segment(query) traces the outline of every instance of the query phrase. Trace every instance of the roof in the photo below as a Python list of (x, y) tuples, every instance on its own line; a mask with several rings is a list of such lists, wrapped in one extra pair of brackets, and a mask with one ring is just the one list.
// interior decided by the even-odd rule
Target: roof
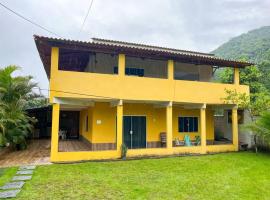
[(105, 45), (110, 45), (126, 47), (131, 48), (135, 48), (148, 50), (157, 51), (162, 51), (170, 53), (173, 53), (178, 54), (176, 53), (185, 54), (194, 55), (209, 56), (213, 56), (215, 55), (210, 53), (206, 53), (191, 51), (183, 50), (171, 48), (163, 47), (148, 45), (143, 44), (133, 43), (121, 41), (111, 40), (96, 38), (92, 38), (92, 42), (95, 43)]
[(56, 38), (34, 35), (34, 39), (42, 61), (48, 77), (50, 73), (50, 61), (51, 47), (58, 47), (64, 49), (83, 51), (99, 52), (115, 54), (122, 53), (127, 55), (141, 57), (157, 59), (162, 60), (168, 60), (170, 59), (185, 63), (189, 63), (199, 65), (207, 65), (223, 67), (234, 67), (241, 68), (255, 64), (252, 63), (220, 58), (215, 56), (214, 54), (204, 53), (199, 52), (182, 50), (178, 49), (155, 46), (127, 42), (94, 38), (92, 38), (92, 41), (85, 41)]

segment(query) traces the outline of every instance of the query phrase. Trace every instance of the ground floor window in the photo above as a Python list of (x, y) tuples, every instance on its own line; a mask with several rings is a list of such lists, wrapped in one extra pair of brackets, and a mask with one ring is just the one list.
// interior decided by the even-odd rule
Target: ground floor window
[(198, 132), (198, 117), (178, 117), (178, 131), (181, 132)]

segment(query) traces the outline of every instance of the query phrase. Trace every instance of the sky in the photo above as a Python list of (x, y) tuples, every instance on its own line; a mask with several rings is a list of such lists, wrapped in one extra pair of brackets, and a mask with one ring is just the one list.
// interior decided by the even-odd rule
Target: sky
[[(233, 37), (237, 36), (250, 30), (265, 26), (270, 25), (270, 0), (135, 0), (94, 0), (90, 12), (83, 28), (81, 28), (91, 0), (49, 0), (45, 1), (35, 0), (0, 0), (0, 2), (12, 9), (64, 38), (79, 40), (89, 40), (93, 37), (148, 44), (195, 51), (210, 52)], [(49, 83), (33, 39), (33, 34), (56, 37), (55, 36), (27, 22), (0, 6), (0, 68), (11, 64), (21, 66), (20, 75), (32, 75), (42, 89), (48, 89)], [(44, 90), (42, 94), (47, 95)]]

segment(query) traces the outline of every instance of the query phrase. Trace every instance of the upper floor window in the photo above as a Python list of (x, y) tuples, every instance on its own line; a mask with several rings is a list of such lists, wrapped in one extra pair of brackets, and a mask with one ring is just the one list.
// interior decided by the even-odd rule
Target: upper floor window
[(157, 78), (167, 78), (167, 61), (163, 60), (156, 60), (148, 58), (134, 57), (130, 56), (126, 56), (126, 60), (125, 63), (126, 67), (125, 72), (126, 75), (130, 75), (139, 76)]
[(175, 62), (174, 67), (174, 79), (177, 80), (182, 80), (199, 81), (203, 81), (207, 82), (211, 81), (212, 75), (212, 66), (201, 65), (189, 64), (179, 62)]
[[(135, 68), (131, 68), (127, 67), (125, 69), (125, 75), (136, 76), (138, 76), (143, 77), (144, 75), (144, 69)], [(114, 74), (118, 74), (118, 67), (114, 67)]]
[(114, 74), (114, 66), (117, 66), (118, 62), (118, 55), (113, 54), (99, 53), (85, 51), (79, 51), (64, 49), (60, 48), (59, 59), (59, 70), (71, 71), (96, 73), (109, 74)]

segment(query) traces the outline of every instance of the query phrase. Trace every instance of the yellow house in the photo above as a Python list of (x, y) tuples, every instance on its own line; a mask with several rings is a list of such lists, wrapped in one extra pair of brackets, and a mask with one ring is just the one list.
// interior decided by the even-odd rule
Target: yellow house
[[(116, 159), (121, 157), (121, 147), (124, 143), (128, 148), (127, 157), (148, 156), (160, 156), (178, 154), (203, 154), (217, 152), (238, 151), (238, 134), (237, 105), (226, 105), (222, 99), (226, 96), (225, 89), (234, 89), (239, 92), (249, 94), (249, 86), (239, 84), (239, 69), (251, 65), (250, 63), (222, 59), (210, 54), (131, 43), (93, 38), (91, 42), (77, 41), (39, 36), (34, 36), (35, 42), (48, 77), (50, 82), (50, 101), (53, 105), (52, 118), (51, 145), (51, 161), (57, 162), (103, 159)], [(218, 141), (215, 135), (214, 124), (214, 116), (217, 109), (229, 109), (232, 114), (232, 139)], [(212, 81), (213, 71), (218, 67), (230, 67), (234, 69), (234, 82), (230, 84), (216, 83)]]

